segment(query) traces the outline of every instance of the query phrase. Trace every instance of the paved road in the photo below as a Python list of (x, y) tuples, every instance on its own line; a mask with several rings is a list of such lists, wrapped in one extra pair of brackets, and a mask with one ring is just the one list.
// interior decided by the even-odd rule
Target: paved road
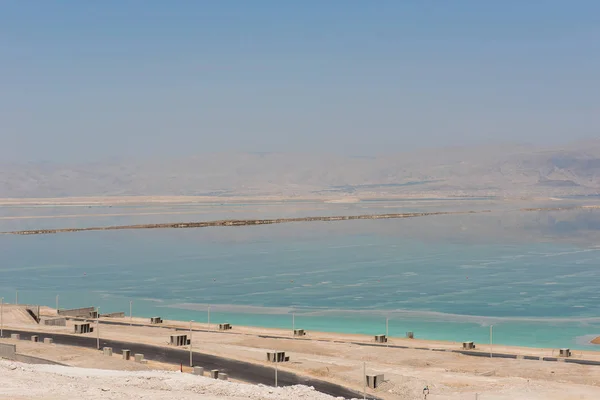
[[(274, 368), (201, 353), (193, 352), (194, 364), (201, 366), (208, 370), (216, 369), (227, 374), (232, 378), (254, 384), (274, 385)], [(124, 349), (130, 349), (132, 356), (136, 353), (142, 353), (146, 359), (166, 363), (178, 365), (189, 365), (189, 351), (185, 350), (138, 343), (133, 343), (100, 338), (100, 347), (112, 347), (115, 353), (120, 353)], [(335, 397), (352, 398), (363, 398), (362, 394), (332, 383), (316, 379), (301, 376), (285, 371), (279, 370), (278, 375), (278, 386), (287, 386), (300, 384), (314, 387), (318, 391)], [(21, 334), (21, 340), (29, 340), (31, 335), (39, 335), (42, 342), (44, 338), (52, 338), (56, 344), (75, 346), (96, 349), (98, 340), (92, 336), (81, 336), (53, 333), (44, 333), (20, 330), (4, 329), (4, 336), (8, 337), (13, 333)], [(370, 399), (379, 400), (375, 397), (369, 396)]]
[[(369, 347), (385, 347), (397, 349), (406, 349), (458, 353), (464, 355), (476, 357), (489, 358), (490, 352), (480, 352), (467, 350), (447, 349), (440, 349), (424, 347), (415, 347), (402, 345), (384, 344), (371, 343), (347, 341), (340, 341), (320, 339), (310, 339), (316, 341), (350, 344)], [(563, 362), (583, 365), (600, 366), (600, 361), (580, 359), (568, 358), (550, 357), (544, 356), (544, 357), (524, 355), (522, 359), (529, 360), (552, 362), (565, 361)], [(182, 328), (174, 328), (166, 326), (156, 325), (151, 325), (135, 323), (131, 324), (127, 322), (113, 321), (100, 321), (101, 324), (118, 325), (127, 325), (151, 327), (173, 329), (183, 331), (189, 331), (188, 329)], [(493, 358), (514, 359), (518, 358), (517, 354), (499, 353), (492, 353)], [(258, 337), (263, 338), (285, 340), (295, 340), (295, 338), (272, 335), (257, 335)], [(223, 334), (234, 334), (241, 335), (241, 333), (226, 331), (218, 331), (202, 329), (194, 329), (193, 332), (217, 332)], [(84, 319), (76, 318), (69, 318), (75, 320), (84, 321)]]

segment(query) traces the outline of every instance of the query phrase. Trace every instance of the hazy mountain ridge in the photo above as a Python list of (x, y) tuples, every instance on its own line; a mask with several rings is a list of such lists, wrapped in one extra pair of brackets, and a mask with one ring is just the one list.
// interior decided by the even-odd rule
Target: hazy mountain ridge
[(132, 160), (72, 165), (47, 163), (9, 164), (0, 165), (0, 197), (53, 197), (119, 195), (184, 195), (243, 196), (262, 195), (303, 196), (380, 195), (411, 194), (515, 196), (532, 195), (583, 195), (600, 193), (600, 140), (583, 144), (575, 144), (559, 149), (537, 149), (530, 146), (515, 146), (438, 149), (376, 157), (348, 157), (333, 155), (270, 153), (233, 153), (207, 154), (188, 157), (154, 160)]

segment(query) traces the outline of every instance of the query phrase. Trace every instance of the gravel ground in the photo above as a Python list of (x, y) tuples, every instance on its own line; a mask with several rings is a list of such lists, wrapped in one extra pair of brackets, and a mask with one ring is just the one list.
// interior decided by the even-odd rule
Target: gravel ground
[(129, 399), (193, 399), (214, 400), (233, 399), (270, 400), (294, 400), (298, 399), (325, 400), (333, 400), (333, 397), (320, 393), (309, 387), (301, 386), (275, 388), (258, 385), (250, 385), (216, 380), (183, 373), (167, 371), (125, 371), (90, 369), (49, 365), (32, 365), (0, 360), (0, 399), (5, 400), (42, 399), (47, 400), (75, 398), (124, 400)]

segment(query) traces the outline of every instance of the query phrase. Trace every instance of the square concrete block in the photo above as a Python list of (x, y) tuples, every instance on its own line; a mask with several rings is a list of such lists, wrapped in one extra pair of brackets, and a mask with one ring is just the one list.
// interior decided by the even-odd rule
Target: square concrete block
[(45, 343), (43, 344), (51, 344), (53, 343), (53, 339), (51, 338), (44, 338), (43, 342)]
[(375, 337), (374, 338), (376, 343), (385, 343), (387, 342), (387, 338), (386, 335), (380, 334), (382, 335), (375, 335)]
[(39, 336), (37, 335), (32, 335), (31, 337), (31, 341), (34, 342), (39, 342)]
[(20, 340), (20, 334), (11, 334), (11, 337), (9, 337), (13, 340)]
[(104, 347), (103, 350), (104, 355), (107, 356), (112, 356), (113, 353), (113, 349), (110, 347)]
[(372, 389), (376, 389), (379, 386), (384, 382), (384, 377), (383, 373), (378, 375), (366, 375), (365, 377), (367, 386)]
[(203, 376), (204, 372), (204, 368), (203, 367), (199, 367), (195, 366), (193, 368), (193, 374), (196, 375)]
[(278, 363), (287, 361), (290, 359), (286, 360), (285, 352), (281, 351), (270, 351), (272, 352), (267, 352), (267, 361), (271, 362), (275, 362)]
[(218, 375), (218, 379), (221, 380), (226, 380), (224, 381), (228, 380), (228, 375), (225, 373), (219, 373)]
[(142, 363), (144, 359), (144, 355), (142, 354), (135, 354), (134, 356), (135, 362), (140, 363)]
[(211, 370), (210, 374), (211, 378), (216, 379), (218, 379), (219, 374), (219, 370), (214, 369), (216, 370)]
[(188, 344), (187, 334), (176, 334), (174, 335), (170, 335), (170, 344), (174, 346), (184, 346)]
[(130, 354), (131, 354), (130, 350), (122, 350), (122, 356), (123, 360), (130, 360)]

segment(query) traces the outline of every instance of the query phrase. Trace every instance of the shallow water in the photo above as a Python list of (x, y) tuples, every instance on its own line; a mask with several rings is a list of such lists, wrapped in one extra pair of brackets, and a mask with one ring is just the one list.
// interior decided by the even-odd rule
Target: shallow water
[[(100, 306), (102, 312), (128, 311), (130, 299), (134, 302), (134, 314), (174, 319), (207, 321), (207, 304), (211, 304), (211, 321), (270, 327), (291, 327), (293, 311), (298, 329), (375, 334), (385, 333), (385, 318), (390, 318), (389, 335), (400, 336), (411, 330), (419, 338), (487, 343), (490, 325), (494, 326), (494, 343), (544, 347), (594, 348), (588, 340), (600, 334), (599, 300), (600, 265), (600, 211), (528, 212), (511, 211), (515, 206), (502, 206), (501, 211), (483, 214), (435, 216), (409, 219), (303, 223), (263, 226), (88, 232), (33, 236), (0, 235), (0, 296), (11, 302), (18, 288), (20, 303), (38, 303), (54, 306), (57, 293), (61, 307)], [(215, 205), (203, 213), (202, 219), (234, 218), (250, 215), (274, 216), (344, 214), (343, 210), (358, 213), (388, 209), (453, 210), (458, 206), (386, 204), (373, 208), (363, 205), (327, 205), (275, 206), (257, 204), (228, 208)], [(66, 223), (55, 219), (0, 220), (3, 231), (7, 225), (40, 227), (40, 223)], [(76, 218), (77, 224), (90, 225), (100, 219), (111, 226), (117, 217)], [(489, 201), (475, 205), (481, 209), (489, 208)], [(180, 221), (178, 214), (160, 217)], [(59, 210), (62, 214), (76, 214), (71, 210)], [(3, 209), (3, 216), (16, 213)], [(152, 216), (144, 216), (152, 222), (159, 222)]]

